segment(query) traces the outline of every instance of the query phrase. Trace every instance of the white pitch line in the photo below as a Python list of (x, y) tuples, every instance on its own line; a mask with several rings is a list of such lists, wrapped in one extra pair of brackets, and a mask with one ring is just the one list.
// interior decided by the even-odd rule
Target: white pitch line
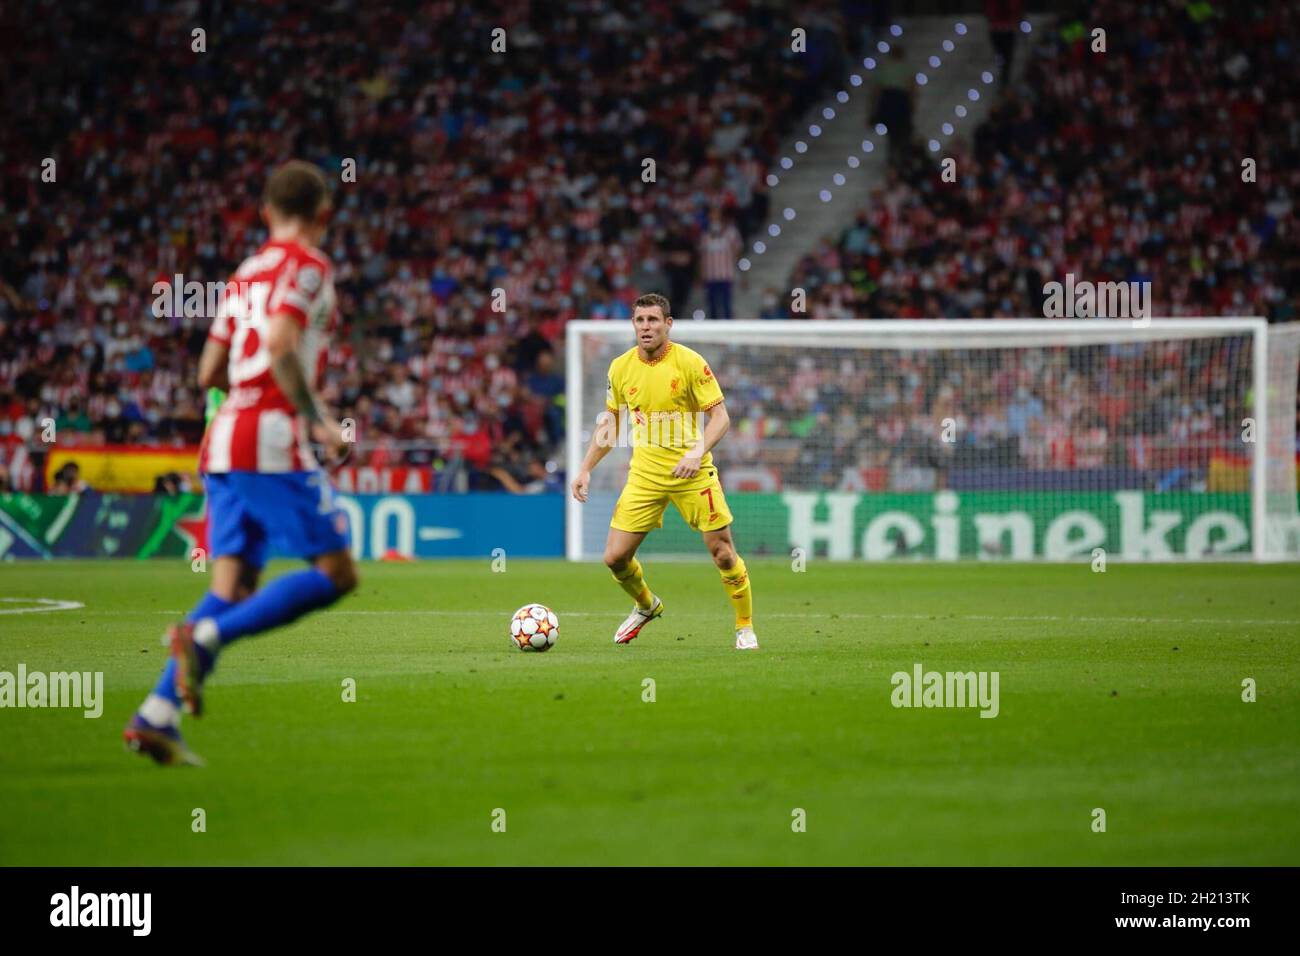
[(80, 602), (38, 598), (0, 598), (0, 602), (17, 604), (40, 605), (10, 609), (0, 609), (0, 615), (36, 613), (83, 608), (84, 604)]
[[(831, 613), (827, 612), (795, 613), (762, 613), (762, 619), (791, 619), (910, 620), (954, 620), (1020, 622), (1036, 623), (1040, 622), (1131, 623), (1227, 625), (1244, 624), (1291, 626), (1300, 626), (1300, 619), (1161, 618), (1129, 616), (997, 615), (962, 615), (950, 616), (942, 611), (931, 614), (903, 614)], [(339, 610), (325, 613), (334, 615), (365, 616), (406, 615), (464, 617), (498, 617), (502, 612), (477, 610), (419, 609), (411, 610), (375, 610)], [(617, 617), (618, 612), (555, 611), (558, 616), (588, 618)], [(673, 617), (708, 618), (721, 616), (722, 611), (717, 612), (673, 612)]]
[[(932, 614), (846, 613), (815, 612), (799, 613), (775, 612), (760, 615), (765, 619), (968, 621), (1023, 623), (1068, 623), (1072, 622), (1134, 624), (1299, 626), (1300, 619), (1208, 618), (1186, 618), (1119, 616), (1016, 615), (955, 615), (940, 611)], [(508, 615), (508, 611), (429, 609), (342, 609), (322, 612), (326, 616), (385, 616), (472, 617), (493, 618)], [(121, 616), (162, 615), (178, 617), (186, 612), (173, 610), (133, 611), (113, 609), (109, 610), (89, 610), (88, 614), (98, 616)], [(562, 617), (593, 618), (615, 618), (619, 612), (587, 612), (558, 610), (556, 614)], [(673, 618), (714, 618), (723, 613), (674, 611)], [(70, 607), (85, 607), (75, 602), (64, 602)]]

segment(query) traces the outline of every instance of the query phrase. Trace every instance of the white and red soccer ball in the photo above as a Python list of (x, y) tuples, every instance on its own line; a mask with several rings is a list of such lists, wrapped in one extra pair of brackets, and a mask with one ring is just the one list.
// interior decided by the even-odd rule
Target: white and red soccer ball
[(559, 633), (559, 623), (557, 615), (544, 605), (534, 603), (523, 606), (513, 615), (510, 626), (511, 639), (520, 650), (542, 652), (554, 645)]

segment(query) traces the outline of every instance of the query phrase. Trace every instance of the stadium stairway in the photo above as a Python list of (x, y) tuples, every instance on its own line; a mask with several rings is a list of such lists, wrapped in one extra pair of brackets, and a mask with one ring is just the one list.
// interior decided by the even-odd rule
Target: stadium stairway
[[(797, 261), (825, 238), (838, 236), (868, 201), (872, 191), (884, 181), (888, 152), (888, 138), (867, 129), (868, 111), (875, 98), (872, 75), (859, 58), (850, 71), (863, 77), (863, 85), (839, 87), (849, 94), (849, 103), (840, 105), (833, 90), (804, 116), (781, 146), (772, 170), (781, 180), (771, 192), (769, 219), (751, 239), (743, 254), (753, 263), (749, 272), (739, 272), (733, 308), (736, 319), (757, 318), (765, 290), (772, 290), (787, 306), (790, 302), (789, 278)], [(928, 82), (918, 89), (913, 125), (915, 138), (923, 144), (934, 137), (945, 143), (951, 140), (941, 135), (941, 124), (951, 121), (955, 127), (954, 137), (967, 141), (987, 114), (997, 85), (981, 82), (983, 71), (998, 72), (984, 16), (907, 18), (900, 21), (904, 33), (898, 38), (886, 35), (883, 40), (902, 43), (909, 75), (925, 72)], [(1030, 38), (1020, 35), (1014, 62), (1015, 75), (1022, 71)], [(696, 289), (685, 315), (705, 306), (701, 287)], [(872, 50), (863, 54), (882, 62), (884, 58), (872, 39)], [(781, 234), (774, 238), (766, 233), (769, 223), (780, 224)], [(766, 242), (766, 252), (758, 256), (752, 247), (755, 240)], [(794, 167), (787, 171), (780, 167), (779, 157), (794, 159)], [(969, 30), (963, 37), (954, 31), (959, 18)], [(953, 111), (958, 104), (966, 105), (967, 115), (960, 119)], [(932, 69), (928, 62), (931, 55), (941, 57), (941, 67)], [(951, 54), (942, 49), (944, 40), (952, 40), (956, 47)], [(862, 151), (864, 138), (876, 144), (869, 154)], [(808, 134), (812, 123), (822, 127), (820, 137)], [(977, 102), (967, 98), (971, 88), (981, 91)], [(808, 144), (806, 153), (795, 152), (798, 140)], [(795, 210), (795, 218), (787, 221), (782, 212), (788, 208)], [(843, 187), (833, 183), (836, 172), (845, 176)], [(854, 155), (861, 163), (855, 170), (846, 163)], [(833, 120), (823, 117), (826, 106), (836, 111)], [(1046, 18), (1031, 17), (1036, 32)], [(821, 190), (830, 190), (831, 201), (821, 201)], [(946, 153), (942, 148), (935, 156), (936, 174), (939, 161)]]

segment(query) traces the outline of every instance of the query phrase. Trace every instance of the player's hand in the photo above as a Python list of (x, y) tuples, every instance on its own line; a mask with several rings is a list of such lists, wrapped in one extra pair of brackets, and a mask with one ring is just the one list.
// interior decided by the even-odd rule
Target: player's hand
[(351, 457), (352, 445), (345, 437), (341, 425), (332, 418), (325, 418), (311, 425), (312, 438), (323, 446), (325, 458), (324, 465), (330, 469), (339, 467)]
[(581, 471), (572, 483), (572, 493), (575, 499), (580, 502), (585, 502), (588, 497), (590, 478), (590, 473), (586, 471)]
[(687, 452), (675, 467), (672, 473), (673, 477), (682, 478), (692, 478), (697, 475), (701, 467), (701, 460), (702, 456), (691, 452)]

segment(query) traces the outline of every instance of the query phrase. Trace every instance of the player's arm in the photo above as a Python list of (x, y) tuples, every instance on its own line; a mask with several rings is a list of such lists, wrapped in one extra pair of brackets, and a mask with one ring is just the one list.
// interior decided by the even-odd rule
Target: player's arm
[(672, 475), (679, 478), (691, 478), (698, 474), (703, 456), (709, 452), (719, 442), (729, 429), (730, 425), (729, 415), (723, 402), (719, 402), (706, 411), (708, 420), (700, 439), (692, 448), (688, 449), (673, 470)]
[(308, 423), (314, 437), (325, 445), (331, 457), (341, 457), (348, 449), (341, 427), (335, 419), (324, 412), (311, 386), (299, 356), (302, 328), (291, 313), (280, 312), (270, 317), (267, 346), (271, 358), (271, 370), (279, 388)]
[(586, 502), (588, 495), (591, 471), (609, 454), (615, 444), (611, 436), (610, 420), (614, 418), (615, 413), (607, 411), (598, 421), (578, 472), (572, 484), (573, 497), (580, 502)]
[(690, 395), (693, 407), (708, 416), (708, 421), (698, 441), (684, 453), (672, 472), (674, 478), (693, 478), (699, 473), (702, 459), (721, 439), (729, 429), (730, 421), (723, 399), (721, 387), (707, 363), (701, 363), (693, 370)]
[(617, 444), (619, 410), (624, 409), (621, 388), (614, 383), (617, 377), (615, 367), (611, 366), (607, 376), (606, 410), (597, 420), (597, 424), (579, 470), (572, 484), (573, 497), (580, 502), (587, 501), (590, 479), (590, 473)]
[(208, 338), (200, 357), (198, 371), (198, 383), (201, 388), (217, 388), (229, 391), (228, 368), (229, 344), (214, 338)]

